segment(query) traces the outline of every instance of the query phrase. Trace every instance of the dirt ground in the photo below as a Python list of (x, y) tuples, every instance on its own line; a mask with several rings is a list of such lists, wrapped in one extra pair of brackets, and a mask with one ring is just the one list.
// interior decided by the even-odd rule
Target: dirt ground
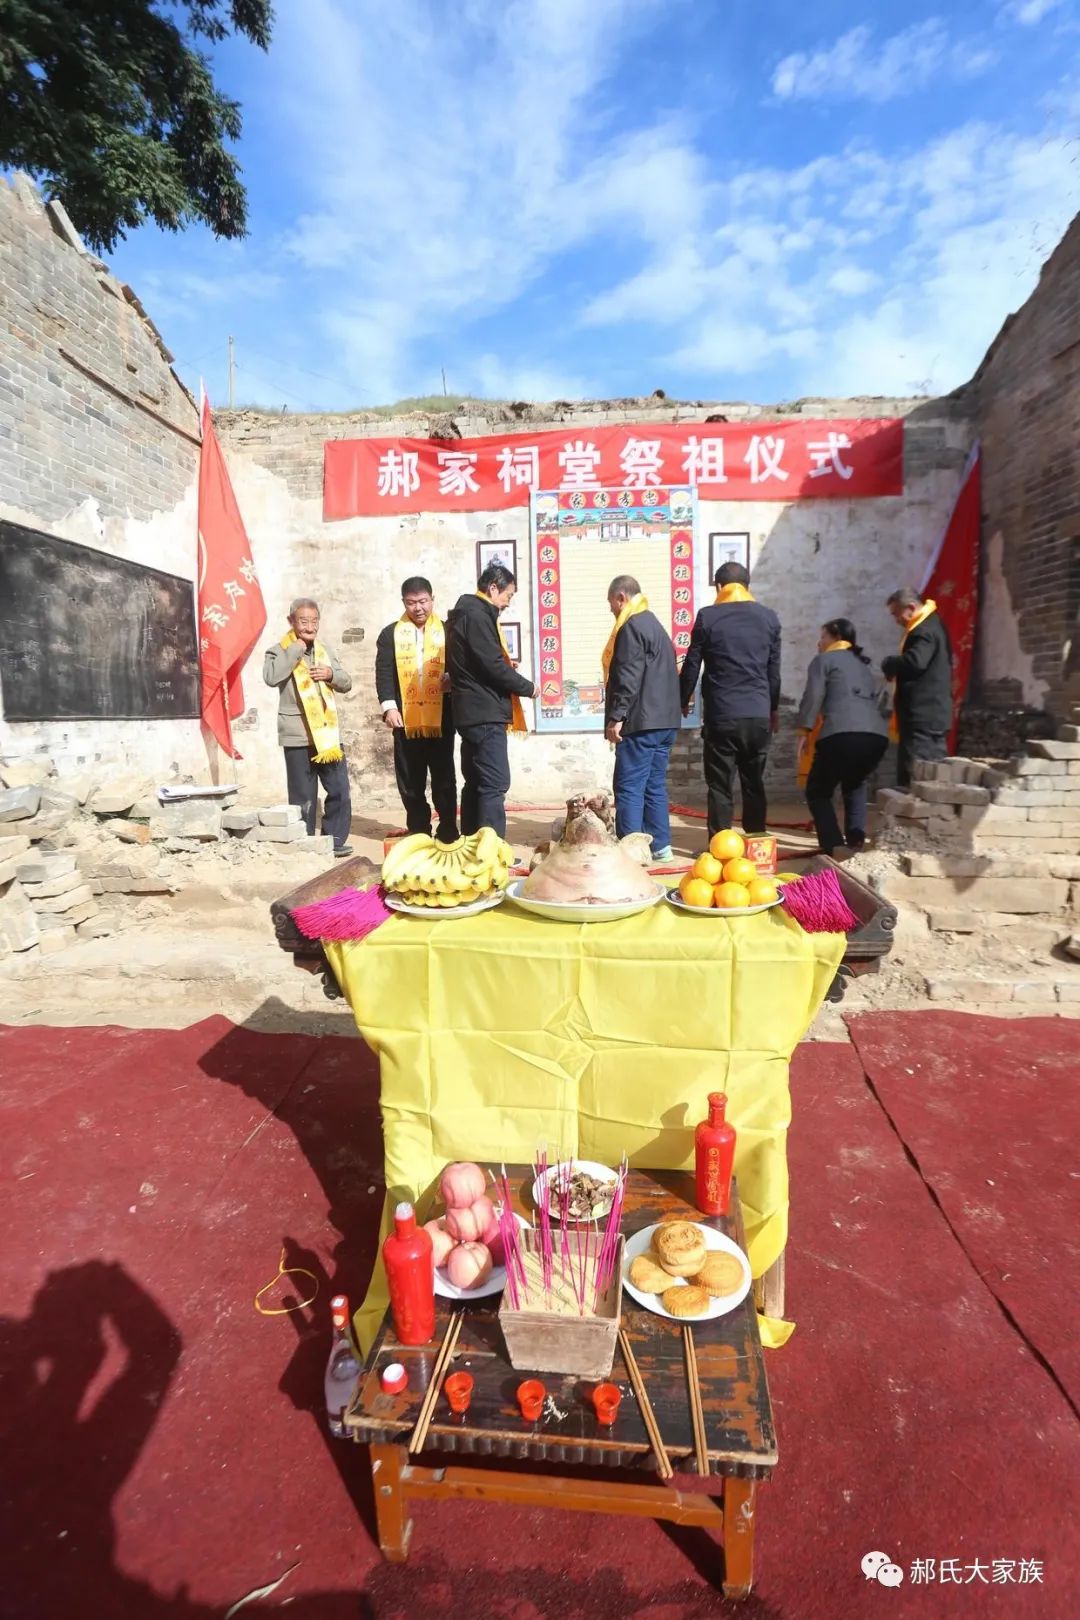
[[(298, 969), (276, 942), (270, 923), (269, 902), (292, 886), (287, 865), (267, 855), (265, 869), (250, 859), (229, 868), (211, 851), (190, 862), (181, 889), (144, 907), (144, 917), (108, 938), (80, 941), (55, 954), (28, 960), (15, 955), (0, 962), (0, 1023), (59, 1025), (120, 1024), (135, 1027), (179, 1028), (216, 1013), (258, 1029), (355, 1036), (351, 1014), (341, 999), (330, 999), (321, 978)], [(845, 1015), (870, 1010), (908, 1010), (928, 1006), (926, 979), (955, 975), (988, 982), (985, 1000), (968, 992), (934, 1005), (1015, 1017), (1048, 1012), (1044, 1001), (999, 1003), (993, 988), (994, 979), (1022, 977), (1036, 985), (1073, 972), (1080, 978), (1080, 965), (1065, 966), (1050, 951), (1030, 949), (1024, 929), (969, 935), (931, 933), (924, 913), (902, 906), (892, 949), (878, 971), (848, 982), (842, 1005), (825, 1005), (808, 1034), (809, 1039), (847, 1040)], [(520, 857), (548, 836), (556, 807), (509, 813), (508, 835)], [(805, 808), (795, 803), (772, 806), (771, 817), (783, 849), (793, 854), (814, 849), (815, 839), (805, 828)], [(850, 861), (850, 869), (872, 887), (885, 888), (901, 873), (898, 853), (872, 849)], [(355, 853), (381, 860), (383, 838), (394, 826), (393, 814), (354, 817), (352, 843)], [(704, 846), (704, 822), (687, 814), (673, 816), (673, 846), (678, 857), (693, 858)]]

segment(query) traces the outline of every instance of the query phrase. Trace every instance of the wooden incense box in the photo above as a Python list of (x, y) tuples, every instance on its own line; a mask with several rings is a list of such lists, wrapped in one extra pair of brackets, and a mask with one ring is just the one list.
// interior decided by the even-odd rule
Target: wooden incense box
[(545, 1292), (538, 1231), (523, 1230), (520, 1239), (527, 1286), (518, 1285), (519, 1308), (510, 1308), (508, 1291), (504, 1290), (498, 1312), (510, 1362), (515, 1370), (575, 1375), (584, 1379), (606, 1379), (611, 1373), (621, 1314), (624, 1238), (618, 1238), (613, 1274), (606, 1290), (594, 1299), (595, 1257), (591, 1255), (585, 1277), (586, 1308), (583, 1312), (574, 1283), (581, 1273), (573, 1237), (569, 1262), (561, 1255), (561, 1233), (553, 1231), (553, 1273), (551, 1290)]

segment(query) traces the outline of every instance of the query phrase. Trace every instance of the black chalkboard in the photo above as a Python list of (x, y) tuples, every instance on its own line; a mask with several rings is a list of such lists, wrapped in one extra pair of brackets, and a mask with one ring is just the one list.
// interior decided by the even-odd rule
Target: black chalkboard
[(0, 520), (0, 692), (5, 720), (194, 718), (200, 714), (198, 657), (192, 582), (12, 523)]

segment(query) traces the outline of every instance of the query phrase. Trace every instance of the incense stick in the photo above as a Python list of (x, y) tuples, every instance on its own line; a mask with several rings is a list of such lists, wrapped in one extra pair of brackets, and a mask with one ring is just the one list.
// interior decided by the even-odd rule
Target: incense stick
[(445, 1373), (453, 1353), (465, 1314), (459, 1310), (451, 1316), (438, 1354), (430, 1383), (415, 1427), (408, 1443), (408, 1451), (412, 1453), (422, 1449), (433, 1416)]
[(656, 1459), (659, 1474), (662, 1479), (672, 1478), (674, 1471), (667, 1454), (635, 1357), (625, 1330), (619, 1329), (619, 1343)]
[(695, 1345), (691, 1327), (684, 1323), (683, 1334), (697, 1468), (699, 1476), (706, 1477), (709, 1473), (707, 1440)]

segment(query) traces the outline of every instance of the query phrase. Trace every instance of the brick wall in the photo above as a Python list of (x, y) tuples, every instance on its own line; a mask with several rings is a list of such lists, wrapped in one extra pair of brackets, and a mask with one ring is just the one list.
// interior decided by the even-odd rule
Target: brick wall
[[(778, 611), (784, 628), (782, 728), (770, 753), (769, 787), (777, 801), (796, 799), (794, 713), (823, 620), (843, 614), (855, 619), (863, 644), (876, 659), (895, 649), (897, 635), (884, 601), (895, 586), (919, 581), (955, 498), (972, 435), (970, 401), (961, 395), (943, 399), (809, 399), (786, 405), (635, 400), (500, 406), (467, 405), (452, 416), (420, 413), (392, 419), (372, 414), (285, 416), (248, 411), (218, 413), (216, 422), (257, 562), (272, 626), (279, 623), (292, 596), (312, 594), (322, 603), (325, 629), (353, 675), (354, 689), (341, 704), (356, 803), (396, 805), (389, 735), (380, 724), (373, 686), (374, 643), (379, 630), (400, 612), (399, 582), (417, 571), (432, 579), (443, 607), (475, 583), (475, 542), (496, 536), (516, 540), (521, 594), (508, 617), (521, 621), (524, 667), (532, 668), (532, 575), (526, 507), (498, 513), (422, 513), (324, 523), (322, 516), (322, 454), (326, 439), (370, 436), (465, 437), (563, 426), (576, 433), (608, 423), (762, 419), (903, 416), (905, 423), (905, 489), (902, 497), (873, 500), (701, 502), (698, 528), (704, 545), (711, 530), (749, 532), (755, 593)], [(611, 753), (601, 735), (544, 733), (511, 743), (515, 800), (547, 803), (610, 781)], [(244, 754), (274, 770), (274, 695), (257, 685), (249, 681)], [(672, 766), (672, 792), (678, 803), (703, 802), (700, 740), (692, 731), (680, 740)]]
[(103, 515), (145, 518), (180, 501), (191, 481), (197, 462), (197, 410), (171, 370), (168, 352), (130, 294), (93, 257), (63, 238), (32, 187), (20, 176), (12, 187), (0, 180), (0, 299), (5, 317), (0, 329), (0, 499), (48, 524), (90, 497)]
[(1062, 719), (1080, 700), (1080, 215), (1043, 268), (1037, 288), (1024, 306), (1007, 320), (972, 382), (978, 429), (983, 448), (983, 575), (975, 696), (985, 702), (1044, 707)]
[[(46, 207), (26, 177), (0, 178), (0, 517), (191, 579), (196, 561), (197, 408), (171, 369), (169, 353), (134, 295), (83, 248), (60, 208)], [(65, 769), (99, 761), (137, 766), (165, 778), (173, 767), (205, 775), (208, 758), (197, 721), (0, 722), (0, 753), (21, 755), (45, 748)]]

